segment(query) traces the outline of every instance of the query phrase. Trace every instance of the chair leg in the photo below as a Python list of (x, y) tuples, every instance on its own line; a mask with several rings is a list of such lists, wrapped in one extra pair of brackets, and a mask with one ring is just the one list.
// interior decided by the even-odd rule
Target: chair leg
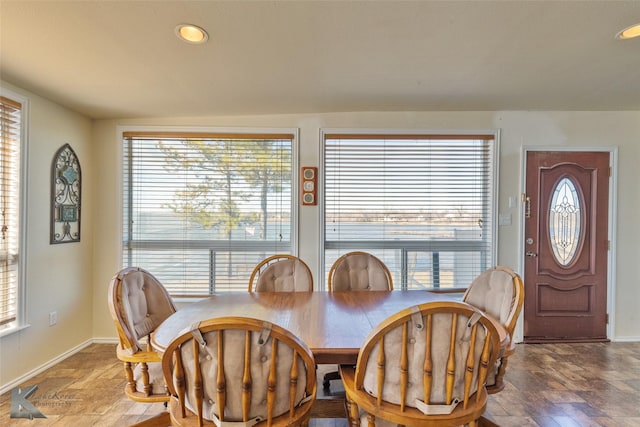
[(338, 371), (333, 371), (325, 374), (323, 378), (323, 389), (325, 390), (329, 390), (330, 388), (330, 381), (332, 380), (336, 380), (341, 379), (340, 375)]
[(359, 410), (358, 406), (353, 402), (350, 399), (348, 395), (345, 395), (345, 408), (347, 416), (347, 420), (350, 427), (360, 427), (360, 423)]
[(508, 361), (508, 357), (503, 357), (500, 361), (500, 363), (496, 377), (495, 383), (491, 388), (491, 394), (500, 391), (504, 388), (504, 378), (506, 371)]

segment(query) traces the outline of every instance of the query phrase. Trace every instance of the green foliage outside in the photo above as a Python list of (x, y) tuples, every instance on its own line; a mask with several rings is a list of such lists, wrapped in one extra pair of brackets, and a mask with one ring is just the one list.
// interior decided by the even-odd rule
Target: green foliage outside
[[(198, 223), (205, 229), (217, 228), (230, 239), (232, 230), (242, 226), (260, 222), (260, 238), (265, 239), (267, 227), (269, 194), (283, 191), (283, 182), (291, 181), (291, 152), (290, 145), (283, 145), (274, 140), (186, 139), (181, 142), (183, 146), (179, 150), (160, 141), (157, 146), (166, 153), (167, 169), (171, 171), (190, 171), (195, 178), (189, 181), (184, 188), (176, 191), (173, 200), (166, 205), (176, 213)], [(242, 208), (255, 194), (259, 194), (259, 213)]]

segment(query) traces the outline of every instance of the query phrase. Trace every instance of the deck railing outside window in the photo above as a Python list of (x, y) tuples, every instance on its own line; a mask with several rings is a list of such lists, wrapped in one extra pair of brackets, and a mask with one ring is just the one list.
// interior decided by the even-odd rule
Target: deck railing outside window
[(345, 252), (356, 250), (370, 252), (385, 262), (393, 274), (396, 289), (464, 289), (474, 277), (494, 263), (496, 152), (496, 134), (425, 134), (390, 132), (337, 132), (323, 131), (324, 195), (324, 265), (326, 274), (334, 260)]

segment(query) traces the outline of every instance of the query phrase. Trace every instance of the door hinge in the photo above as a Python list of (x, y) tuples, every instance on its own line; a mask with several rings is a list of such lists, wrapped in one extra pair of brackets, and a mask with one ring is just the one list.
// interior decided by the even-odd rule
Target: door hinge
[(607, 250), (610, 251), (611, 249), (611, 242), (609, 239), (607, 242)]
[(607, 312), (606, 317), (606, 324), (609, 324), (609, 315)]

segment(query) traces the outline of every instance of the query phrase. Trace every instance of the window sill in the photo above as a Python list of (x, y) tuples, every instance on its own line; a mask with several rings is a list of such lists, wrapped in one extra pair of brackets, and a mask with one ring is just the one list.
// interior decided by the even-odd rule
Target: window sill
[(13, 334), (28, 328), (31, 326), (28, 323), (23, 325), (8, 328), (0, 331), (0, 338)]

